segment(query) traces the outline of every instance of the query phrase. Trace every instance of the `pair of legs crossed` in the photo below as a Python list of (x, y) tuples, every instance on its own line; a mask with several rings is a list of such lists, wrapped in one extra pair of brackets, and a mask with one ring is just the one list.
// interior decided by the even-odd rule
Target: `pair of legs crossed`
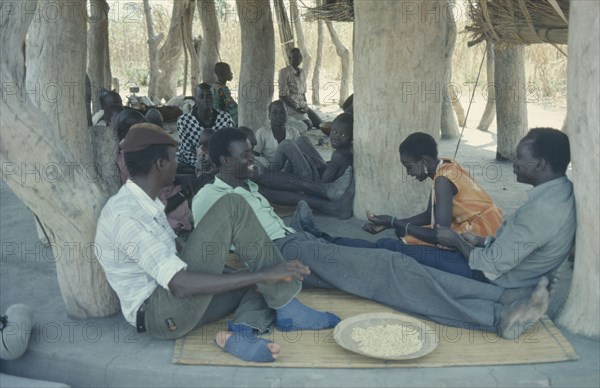
[[(222, 318), (235, 311), (234, 321), (228, 324), (229, 332), (218, 332), (216, 340), (217, 344), (229, 352), (247, 361), (270, 362), (276, 360), (280, 349), (279, 345), (256, 337), (255, 332), (264, 333), (274, 321), (280, 330), (318, 330), (335, 326), (340, 320), (335, 314), (318, 312), (303, 305), (294, 298), (300, 291), (302, 282), (293, 278), (286, 282), (268, 283), (258, 282), (256, 286), (237, 289), (215, 295), (210, 294), (179, 298), (159, 286), (151, 295), (146, 309), (145, 324), (150, 336), (165, 339), (177, 338), (202, 325)], [(226, 256), (232, 244), (236, 247), (236, 253), (246, 265), (248, 271), (255, 272), (283, 262), (283, 258), (260, 224), (252, 209), (241, 195), (229, 194), (224, 196), (215, 203), (195, 228), (180, 257), (188, 264), (188, 271), (220, 275), (224, 272)]]
[[(235, 310), (235, 324), (245, 325), (263, 332), (272, 324), (275, 315), (273, 310), (288, 304), (301, 289), (301, 282), (293, 279), (290, 283), (282, 282), (271, 284), (257, 283), (259, 293), (252, 288), (243, 288), (215, 295), (200, 295), (184, 298), (178, 298), (168, 291), (159, 286), (150, 297), (146, 313), (146, 325), (148, 333), (154, 337), (168, 339), (181, 337), (202, 324), (222, 318)], [(224, 273), (226, 256), (232, 243), (236, 246), (236, 251), (251, 272), (280, 263), (283, 259), (260, 225), (252, 210), (240, 195), (231, 194), (225, 196), (215, 203), (191, 234), (180, 257), (188, 264), (188, 271), (218, 274)], [(176, 328), (167, 323), (167, 318)]]
[(316, 181), (320, 181), (320, 172), (324, 169), (326, 164), (322, 157), (312, 144), (309, 138), (305, 136), (301, 136), (294, 140), (286, 139), (278, 145), (276, 153), (273, 159), (270, 163), (270, 169), (281, 171)]

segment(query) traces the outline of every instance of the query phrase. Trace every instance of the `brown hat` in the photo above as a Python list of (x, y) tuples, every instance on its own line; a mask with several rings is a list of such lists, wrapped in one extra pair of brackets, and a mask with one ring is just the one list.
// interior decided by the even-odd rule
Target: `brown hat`
[(149, 123), (139, 123), (134, 125), (130, 128), (121, 144), (121, 148), (125, 153), (141, 151), (152, 145), (168, 145), (177, 146), (178, 142), (173, 139), (169, 134), (157, 125)]

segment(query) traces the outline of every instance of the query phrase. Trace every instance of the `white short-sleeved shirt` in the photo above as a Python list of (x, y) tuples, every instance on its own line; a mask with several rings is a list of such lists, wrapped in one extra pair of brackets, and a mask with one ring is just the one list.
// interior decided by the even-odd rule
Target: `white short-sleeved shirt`
[[(279, 144), (275, 138), (270, 127), (262, 127), (255, 132), (257, 143), (253, 150), (261, 155), (257, 159), (267, 168), (275, 155)], [(301, 136), (296, 128), (290, 126), (286, 126), (286, 140), (294, 140)]]
[(95, 241), (96, 255), (106, 274), (107, 280), (120, 299), (121, 308), (126, 321), (136, 326), (136, 312), (144, 301), (151, 295), (158, 285), (168, 290), (168, 284), (176, 273), (187, 268), (187, 264), (177, 256), (175, 240), (176, 236), (168, 223), (164, 210), (164, 206), (157, 197), (154, 201), (134, 182), (128, 180), (116, 194), (108, 200), (101, 212), (98, 222)]

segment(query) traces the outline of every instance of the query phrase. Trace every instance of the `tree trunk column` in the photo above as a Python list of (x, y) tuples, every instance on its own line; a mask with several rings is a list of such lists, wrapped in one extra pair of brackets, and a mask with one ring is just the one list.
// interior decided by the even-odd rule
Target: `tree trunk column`
[(214, 65), (220, 61), (219, 54), (219, 48), (221, 36), (215, 5), (215, 0), (200, 0), (197, 4), (202, 26), (203, 34), (200, 52), (200, 61), (201, 81), (211, 84), (216, 81), (216, 77), (214, 73)]
[(523, 46), (512, 46), (503, 49), (494, 47), (495, 63), (495, 69), (494, 73), (497, 123), (497, 160), (513, 160), (516, 154), (516, 147), (521, 138), (527, 133), (528, 129), (526, 98), (526, 83), (524, 67)]
[(599, 49), (597, 38), (600, 33), (598, 15), (600, 11), (600, 3), (595, 1), (573, 1), (570, 8), (569, 27), (568, 100), (568, 125), (570, 138), (574, 188), (577, 206), (576, 258), (570, 295), (557, 321), (573, 332), (589, 336), (600, 337), (600, 325), (598, 320), (600, 303), (598, 291), (599, 287), (600, 260), (599, 256), (600, 248), (598, 237), (600, 230), (598, 210), (600, 206), (598, 194), (600, 190), (599, 177), (599, 125), (598, 108), (600, 97), (598, 86), (600, 82)]
[[(23, 46), (31, 17), (2, 17), (0, 21), (0, 35), (6, 38), (0, 48), (0, 56), (4, 62), (0, 71), (2, 84), (20, 89), (5, 95), (0, 116), (0, 162), (3, 166), (3, 176), (11, 190), (46, 224), (57, 266), (58, 283), (69, 315), (83, 318), (109, 315), (118, 311), (118, 300), (110, 287), (96, 258), (93, 244), (97, 220), (106, 198), (97, 183), (93, 168), (83, 98), (86, 58), (85, 1), (60, 1), (60, 21), (43, 18), (32, 24), (28, 34), (27, 79), (23, 85), (25, 69)], [(38, 7), (57, 7), (56, 2), (39, 2), (36, 13), (49, 16), (49, 11)], [(35, 1), (27, 4), (29, 11), (35, 7)], [(20, 170), (32, 172), (28, 176), (22, 175)]]
[(446, 79), (446, 85), (444, 89), (444, 97), (442, 105), (441, 130), (441, 136), (445, 139), (451, 139), (458, 138), (460, 134), (454, 112), (452, 103), (453, 96), (451, 91), (452, 87), (452, 58), (454, 53), (457, 29), (454, 19), (451, 14), (446, 14), (448, 33), (448, 37), (446, 43), (445, 55)]
[(446, 1), (355, 1), (354, 102), (354, 138), (356, 193), (354, 203), (354, 216), (364, 218), (367, 208), (378, 214), (384, 213), (399, 215), (413, 214), (426, 206), (430, 185), (418, 183), (407, 175), (399, 160), (398, 146), (410, 133), (421, 131), (438, 138), (446, 73), (445, 50), (448, 37)]
[(274, 88), (274, 74), (275, 53), (273, 20), (269, 0), (237, 0), (237, 6), (240, 22), (242, 42), (242, 51), (238, 95), (239, 108), (238, 117), (238, 126), (247, 126), (254, 130), (268, 124), (267, 108), (272, 99)]
[(101, 109), (98, 98), (100, 89), (103, 88), (110, 89), (112, 80), (109, 55), (109, 22), (108, 18), (109, 6), (105, 0), (89, 0), (90, 8), (88, 38), (88, 74), (91, 85), (93, 114)]

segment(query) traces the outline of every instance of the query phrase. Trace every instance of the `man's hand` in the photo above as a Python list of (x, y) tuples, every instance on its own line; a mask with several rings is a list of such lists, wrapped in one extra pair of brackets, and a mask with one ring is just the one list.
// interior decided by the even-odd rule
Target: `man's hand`
[(297, 112), (303, 114), (307, 112), (307, 108), (299, 106), (296, 110)]
[(449, 227), (438, 225), (436, 227), (436, 237), (440, 245), (458, 248), (459, 243), (462, 237), (455, 231)]
[(265, 277), (264, 281), (268, 283), (290, 282), (294, 279), (302, 281), (305, 275), (310, 275), (310, 269), (298, 261), (291, 261), (289, 262), (285, 262), (266, 268), (261, 271)]
[(438, 243), (444, 246), (453, 247), (460, 251), (464, 258), (468, 259), (472, 250), (475, 248), (473, 244), (465, 239), (455, 231), (449, 227), (438, 225), (436, 225), (436, 236), (438, 240)]
[(481, 236), (476, 235), (470, 232), (465, 232), (461, 234), (461, 237), (468, 243), (477, 247), (483, 247), (485, 244), (485, 238)]

